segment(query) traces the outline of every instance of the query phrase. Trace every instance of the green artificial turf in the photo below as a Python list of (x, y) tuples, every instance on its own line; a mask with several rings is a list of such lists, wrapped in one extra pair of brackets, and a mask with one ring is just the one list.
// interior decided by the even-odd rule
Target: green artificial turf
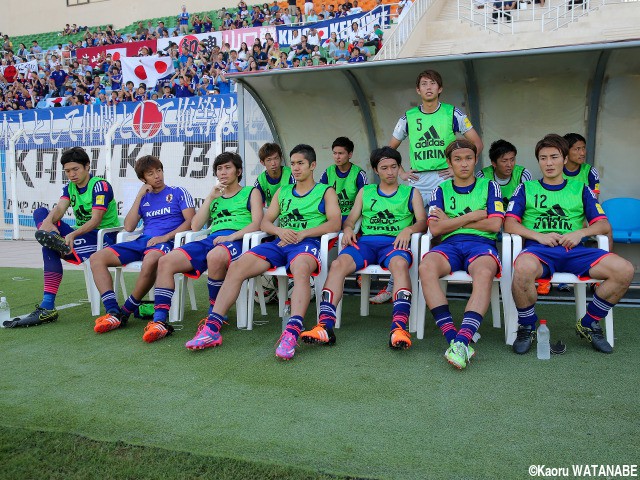
[[(110, 444), (96, 444), (62, 435), (63, 441), (78, 445), (91, 459), (79, 455), (74, 472), (79, 476), (86, 461), (92, 475), (99, 476), (101, 463), (93, 448), (106, 451), (126, 445), (128, 475), (136, 479), (139, 465), (151, 462), (157, 448), (168, 450), (181, 463), (193, 457), (197, 465), (230, 463), (234, 473), (247, 469), (247, 478), (268, 478), (269, 464), (283, 469), (283, 476), (305, 478), (306, 472), (372, 478), (441, 478), (506, 479), (529, 478), (529, 464), (566, 467), (576, 464), (637, 464), (639, 406), (637, 309), (615, 309), (616, 342), (614, 355), (601, 355), (573, 334), (574, 312), (572, 305), (540, 305), (539, 316), (548, 318), (553, 340), (563, 339), (568, 353), (545, 362), (537, 360), (534, 353), (517, 357), (504, 342), (504, 332), (491, 327), (490, 315), (482, 327), (476, 358), (464, 372), (453, 369), (442, 357), (446, 344), (428, 314), (425, 340), (416, 340), (409, 351), (391, 351), (387, 346), (391, 305), (372, 306), (370, 318), (359, 317), (359, 297), (347, 297), (336, 347), (302, 345), (291, 362), (278, 361), (273, 354), (281, 326), (272, 306), (268, 322), (249, 331), (237, 331), (233, 311), (221, 347), (198, 352), (187, 351), (183, 344), (192, 337), (206, 304), (206, 281), (196, 282), (201, 311), (188, 313), (182, 329), (154, 344), (141, 341), (144, 322), (132, 319), (127, 328), (97, 336), (92, 330), (93, 321), (88, 304), (63, 310), (57, 323), (32, 328), (0, 330), (0, 399), (2, 435), (24, 437), (25, 447), (39, 455), (38, 431), (71, 434)], [(16, 314), (27, 313), (39, 299), (42, 286), (41, 270), (0, 269), (0, 287)], [(66, 272), (57, 305), (75, 303), (86, 296), (81, 272)], [(2, 447), (0, 465), (9, 456), (14, 479), (27, 464)], [(451, 310), (458, 324), (465, 303), (453, 300)], [(161, 478), (164, 467), (161, 461), (153, 467)], [(151, 447), (139, 452), (132, 445)], [(197, 478), (197, 470), (183, 478)], [(315, 323), (308, 314), (307, 327)]]

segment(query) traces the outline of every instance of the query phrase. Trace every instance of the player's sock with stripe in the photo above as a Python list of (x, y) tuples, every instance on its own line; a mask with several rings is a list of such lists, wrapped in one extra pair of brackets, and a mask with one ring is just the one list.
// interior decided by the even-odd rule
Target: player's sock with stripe
[(454, 340), (457, 334), (449, 308), (448, 303), (434, 308), (430, 310), (436, 322), (436, 324), (441, 331), (449, 345), (453, 339)]
[(586, 315), (582, 318), (581, 322), (582, 326), (589, 328), (593, 321), (599, 322), (603, 318), (605, 317), (614, 305), (602, 299), (595, 292), (592, 301), (588, 305)]
[(59, 254), (52, 250), (45, 247), (42, 248), (44, 265), (44, 284), (43, 299), (40, 306), (48, 310), (51, 310), (55, 308), (55, 299), (62, 280), (63, 273), (62, 262)]
[(297, 340), (304, 328), (303, 323), (303, 318), (298, 315), (294, 316), (291, 316), (286, 326), (285, 331), (291, 333), (295, 338)]
[(223, 282), (223, 280), (215, 280), (208, 276), (207, 283), (209, 294), (209, 302), (210, 300), (209, 314), (213, 313), (213, 308), (215, 304), (216, 299)]
[(116, 299), (116, 296), (113, 290), (108, 290), (101, 295), (101, 299), (107, 313), (116, 314), (120, 313), (120, 309)]
[(327, 289), (323, 289), (321, 296), (320, 313), (318, 323), (324, 326), (326, 330), (333, 329), (335, 325), (337, 315), (336, 311), (336, 307), (333, 303), (333, 292)]
[(121, 309), (122, 312), (128, 317), (135, 312), (135, 310), (140, 306), (141, 300), (137, 299), (132, 295), (130, 295), (125, 302)]
[(408, 331), (407, 326), (410, 314), (411, 304), (411, 298), (412, 294), (410, 290), (402, 288), (395, 293), (392, 312), (392, 321), (390, 330), (392, 331), (397, 328), (401, 328)]
[(483, 319), (483, 316), (477, 312), (471, 311), (466, 311), (464, 314), (462, 323), (460, 329), (457, 334), (455, 338), (455, 342), (461, 342), (468, 346), (473, 336), (479, 328), (480, 325)]
[(155, 288), (154, 314), (153, 321), (166, 323), (171, 305), (172, 297), (174, 293), (174, 289), (160, 288)]
[(212, 312), (207, 316), (206, 325), (214, 332), (220, 332), (222, 326), (226, 321), (226, 317), (216, 313)]
[(527, 325), (532, 326), (535, 330), (535, 326), (538, 320), (538, 318), (535, 312), (535, 304), (528, 307), (522, 308), (517, 308), (516, 306), (518, 317), (518, 323), (521, 325)]

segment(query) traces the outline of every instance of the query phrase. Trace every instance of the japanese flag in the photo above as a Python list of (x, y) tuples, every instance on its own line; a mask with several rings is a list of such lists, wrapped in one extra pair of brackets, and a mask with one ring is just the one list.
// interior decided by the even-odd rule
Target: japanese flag
[(57, 105), (64, 106), (65, 102), (65, 98), (63, 97), (51, 97), (46, 99), (46, 107), (49, 108), (54, 107)]
[(110, 48), (112, 49), (107, 49), (105, 50), (105, 54), (111, 54), (112, 56), (112, 60), (114, 61), (123, 59), (121, 58), (125, 56), (126, 58), (127, 54), (126, 48)]
[(161, 57), (147, 56), (145, 57), (121, 57), (123, 82), (133, 81), (135, 88), (141, 83), (145, 83), (148, 88), (153, 88), (159, 79), (174, 73), (175, 71), (172, 60), (168, 57)]

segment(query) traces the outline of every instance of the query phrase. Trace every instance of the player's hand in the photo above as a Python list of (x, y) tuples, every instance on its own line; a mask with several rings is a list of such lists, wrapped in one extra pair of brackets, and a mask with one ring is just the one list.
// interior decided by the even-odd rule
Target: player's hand
[(419, 176), (411, 169), (399, 173), (400, 178), (405, 181), (414, 181), (418, 180)]
[(283, 246), (298, 243), (298, 239), (297, 232), (289, 229), (279, 229), (278, 236), (281, 240), (278, 244), (278, 246)]
[(224, 184), (220, 183), (214, 187), (213, 188), (208, 196), (212, 199), (216, 199), (220, 197), (225, 193), (226, 187)]
[(220, 236), (216, 237), (213, 241), (213, 244), (216, 245), (227, 242), (232, 241), (231, 235), (227, 235), (225, 236)]
[(77, 232), (73, 231), (69, 233), (64, 237), (65, 243), (66, 245), (72, 248), (73, 248), (74, 244), (74, 240), (76, 236), (76, 233)]
[(538, 234), (534, 240), (541, 244), (552, 247), (560, 245), (560, 240), (562, 236), (558, 233), (552, 232), (553, 233), (542, 234)]
[(47, 219), (45, 219), (40, 226), (39, 229), (48, 232), (55, 232), (59, 234), (60, 233), (58, 229), (52, 222)]
[(488, 217), (487, 210), (483, 209), (481, 210), (477, 210), (470, 213), (473, 215), (474, 221), (473, 219), (474, 222), (481, 221), (487, 218)]
[(148, 193), (152, 191), (152, 189), (151, 185), (147, 184), (143, 184), (140, 189), (138, 193), (138, 197), (141, 198)]
[(394, 248), (404, 250), (408, 250), (410, 245), (411, 240), (412, 232), (410, 228), (404, 228), (396, 238), (393, 244)]
[(342, 246), (343, 248), (348, 246), (355, 245), (357, 242), (357, 237), (354, 231), (350, 227), (346, 227), (343, 232), (342, 241)]
[(578, 245), (582, 241), (583, 236), (579, 230), (575, 232), (571, 232), (560, 236), (559, 240), (559, 244), (566, 248), (571, 249)]
[(439, 177), (443, 179), (444, 180), (455, 177), (454, 176), (453, 171), (451, 167), (447, 168), (438, 172)]
[(437, 221), (444, 220), (449, 218), (447, 214), (441, 209), (438, 207), (434, 206), (429, 208), (429, 221)]
[(161, 243), (165, 243), (167, 241), (164, 236), (157, 236), (150, 239), (149, 239), (146, 246), (149, 247), (157, 245)]

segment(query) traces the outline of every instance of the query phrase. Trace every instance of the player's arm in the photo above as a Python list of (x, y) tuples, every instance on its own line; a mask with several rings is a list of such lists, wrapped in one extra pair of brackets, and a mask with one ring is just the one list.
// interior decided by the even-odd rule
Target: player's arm
[(433, 236), (437, 236), (450, 233), (458, 229), (466, 226), (470, 224), (484, 220), (487, 218), (487, 211), (483, 209), (473, 211), (457, 217), (451, 218), (447, 215), (443, 209), (437, 206), (434, 206), (429, 208), (429, 228)]
[(403, 249), (407, 249), (410, 247), (411, 237), (414, 233), (424, 233), (427, 229), (427, 216), (422, 197), (416, 189), (412, 187), (411, 201), (411, 205), (415, 218), (414, 224), (402, 230), (394, 242), (394, 248)]
[(153, 189), (149, 184), (143, 184), (140, 189), (131, 207), (124, 220), (124, 230), (128, 232), (134, 231), (141, 217), (140, 214), (140, 207), (141, 201), (144, 196)]
[[(232, 241), (241, 240), (245, 234), (254, 232), (259, 230), (263, 216), (263, 206), (262, 197), (259, 191), (254, 188), (251, 193), (249, 200), (252, 220), (250, 224), (243, 228), (226, 237), (225, 236), (225, 241)], [(217, 244), (221, 242), (221, 237), (216, 238), (214, 243)]]
[(191, 224), (191, 230), (198, 231), (204, 227), (210, 218), (210, 206), (212, 201), (223, 195), (225, 188), (223, 184), (215, 185), (204, 200), (202, 204), (192, 219)]
[(310, 229), (297, 232), (297, 241), (310, 237), (319, 237), (327, 233), (337, 232), (341, 229), (342, 221), (342, 217), (337, 195), (333, 188), (327, 188), (324, 195), (325, 209), (325, 213), (327, 218), (326, 222), (316, 227)]
[(281, 228), (275, 225), (274, 223), (278, 218), (280, 213), (279, 196), (281, 189), (279, 188), (274, 195), (269, 206), (260, 223), (260, 230), (270, 235), (274, 235), (283, 240), (287, 239), (292, 241), (288, 243), (295, 243), (295, 233), (293, 230)]
[(586, 221), (587, 226), (575, 231), (561, 235), (559, 240), (559, 244), (567, 248), (572, 248), (578, 245), (584, 237), (595, 235), (607, 235), (611, 232), (611, 227), (602, 208), (597, 200), (596, 194), (586, 185), (583, 189), (582, 200), (585, 213)]
[(487, 207), (487, 218), (479, 221), (468, 224), (466, 228), (471, 228), (486, 232), (496, 233), (501, 230), (504, 219), (504, 208), (499, 184), (495, 181), (491, 181), (488, 188)]
[(59, 231), (55, 224), (57, 224), (63, 217), (70, 204), (70, 199), (66, 197), (61, 197), (58, 202), (55, 208), (51, 210), (40, 226), (40, 229), (49, 232), (54, 231), (59, 233)]
[(462, 135), (467, 139), (473, 143), (474, 143), (477, 149), (477, 157), (479, 157), (483, 149), (483, 143), (480, 137), (474, 128), (472, 128)]
[(357, 237), (354, 231), (357, 220), (361, 217), (362, 213), (363, 202), (362, 198), (363, 194), (362, 188), (357, 194), (354, 200), (354, 204), (349, 214), (343, 223), (343, 231), (342, 246), (348, 246), (356, 243)]
[(92, 215), (90, 219), (83, 225), (77, 229), (71, 232), (65, 236), (65, 243), (70, 246), (73, 246), (73, 240), (78, 236), (82, 235), (98, 228), (106, 212), (106, 209), (96, 208), (92, 208)]

